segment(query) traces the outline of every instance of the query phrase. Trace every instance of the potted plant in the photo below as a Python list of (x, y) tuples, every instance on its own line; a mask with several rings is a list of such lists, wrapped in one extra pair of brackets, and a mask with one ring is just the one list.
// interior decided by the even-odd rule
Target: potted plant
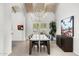
[(54, 36), (55, 38), (56, 30), (56, 22), (52, 22), (54, 21), (50, 22), (50, 24), (49, 25), (51, 26), (49, 26), (50, 30), (49, 34), (51, 35), (51, 39), (52, 41)]

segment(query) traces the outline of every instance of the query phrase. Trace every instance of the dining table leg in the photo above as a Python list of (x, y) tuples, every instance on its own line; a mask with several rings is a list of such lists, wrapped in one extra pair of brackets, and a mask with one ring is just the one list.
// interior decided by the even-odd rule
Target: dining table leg
[(39, 41), (39, 55), (40, 53), (40, 39)]
[(29, 54), (33, 53), (32, 52), (32, 41), (30, 39), (29, 44)]
[(50, 53), (50, 41), (47, 41), (47, 51), (49, 55)]

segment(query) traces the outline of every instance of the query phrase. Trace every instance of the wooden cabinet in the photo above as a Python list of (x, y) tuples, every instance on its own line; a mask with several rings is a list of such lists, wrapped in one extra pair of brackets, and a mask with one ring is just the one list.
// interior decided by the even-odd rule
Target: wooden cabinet
[(73, 50), (73, 39), (74, 38), (65, 36), (57, 35), (56, 38), (56, 44), (65, 52), (72, 52)]
[(61, 37), (62, 36), (58, 35), (56, 37), (56, 43), (60, 48), (62, 46), (61, 43), (62, 45), (61, 41)]

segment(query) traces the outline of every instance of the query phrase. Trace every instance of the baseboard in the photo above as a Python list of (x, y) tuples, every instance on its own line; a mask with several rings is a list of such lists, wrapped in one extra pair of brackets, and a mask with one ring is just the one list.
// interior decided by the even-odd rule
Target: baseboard
[(26, 39), (22, 40), (15, 39), (17, 40), (11, 40), (14, 41), (26, 41)]
[(76, 51), (73, 51), (75, 54), (79, 56), (79, 52), (78, 54)]
[(14, 41), (27, 41), (25, 40), (11, 40)]
[(2, 52), (1, 51), (0, 56), (7, 56), (11, 54), (13, 52), (11, 50), (6, 52)]

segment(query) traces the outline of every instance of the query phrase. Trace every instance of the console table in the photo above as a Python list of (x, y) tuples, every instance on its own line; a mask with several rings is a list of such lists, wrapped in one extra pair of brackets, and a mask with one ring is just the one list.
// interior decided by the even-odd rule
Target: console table
[(61, 35), (57, 35), (56, 38), (56, 44), (65, 52), (72, 52), (73, 50), (73, 38), (71, 37), (69, 37)]

